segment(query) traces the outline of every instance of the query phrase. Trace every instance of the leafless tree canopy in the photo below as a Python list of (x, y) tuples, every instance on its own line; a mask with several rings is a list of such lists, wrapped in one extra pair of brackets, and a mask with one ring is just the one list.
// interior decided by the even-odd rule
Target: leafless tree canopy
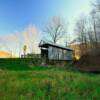
[(89, 50), (95, 49), (96, 50), (98, 49), (99, 51), (100, 47), (100, 1), (98, 0), (97, 1), (97, 2), (93, 4), (93, 8), (89, 16), (90, 17), (80, 17), (78, 21), (77, 19), (76, 27), (75, 29), (77, 34), (77, 38), (80, 42), (81, 45), (80, 50), (81, 48), (81, 53), (85, 52), (86, 54), (87, 50), (89, 53)]
[(63, 21), (60, 17), (56, 16), (54, 18), (53, 16), (49, 23), (45, 26), (44, 31), (45, 33), (48, 37), (47, 36), (47, 40), (53, 43), (57, 43), (60, 39), (62, 39), (64, 35), (66, 32), (66, 31)]

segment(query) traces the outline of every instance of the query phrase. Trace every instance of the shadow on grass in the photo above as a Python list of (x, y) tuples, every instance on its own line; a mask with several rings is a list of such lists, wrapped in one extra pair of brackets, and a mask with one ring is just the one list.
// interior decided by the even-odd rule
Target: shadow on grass
[(0, 69), (7, 70), (20, 71), (26, 71), (39, 70), (47, 70), (51, 68), (40, 66), (33, 66), (29, 67), (29, 65), (22, 65), (18, 64), (20, 65), (12, 64), (14, 65), (10, 64), (12, 65), (3, 65), (1, 66), (0, 64)]
[(37, 66), (30, 64), (30, 62), (35, 59), (31, 59), (25, 58), (26, 59), (22, 58), (14, 58), (10, 59), (12, 58), (8, 58), (6, 59), (0, 59), (0, 69), (7, 70), (21, 71), (35, 70), (46, 70), (49, 68), (40, 66), (35, 65)]

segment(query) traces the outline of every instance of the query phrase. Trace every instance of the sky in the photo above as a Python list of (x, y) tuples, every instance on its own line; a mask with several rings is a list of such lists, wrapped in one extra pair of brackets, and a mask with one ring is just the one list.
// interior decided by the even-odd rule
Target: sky
[(63, 17), (66, 21), (67, 22), (71, 23), (71, 26), (80, 14), (86, 14), (90, 11), (91, 7), (90, 0), (0, 0), (0, 35), (12, 33), (17, 31), (21, 31), (22, 30), (29, 25), (32, 24), (36, 25), (41, 31), (43, 27), (43, 26), (48, 19), (53, 16), (59, 16)]
[[(68, 23), (66, 27), (68, 27), (68, 33), (72, 34), (69, 36), (74, 37), (74, 31), (73, 33), (75, 23), (77, 19), (81, 16), (85, 15), (86, 16), (90, 13), (91, 9), (91, 2), (93, 2), (96, 0), (0, 0), (0, 48), (5, 48), (5, 49), (9, 48), (11, 49), (7, 51), (12, 51), (17, 52), (17, 56), (18, 55), (19, 45), (16, 41), (20, 40), (22, 34), (24, 38), (29, 37), (26, 33), (29, 33), (31, 29), (32, 30), (33, 40), (39, 40), (38, 37), (41, 37), (45, 34), (41, 31), (43, 30), (46, 23), (47, 22), (54, 16), (59, 16), (63, 19), (65, 23)], [(28, 43), (30, 39), (30, 37), (29, 40), (25, 41)], [(37, 35), (35, 34), (39, 34), (39, 36)], [(39, 33), (40, 31), (41, 35)], [(21, 48), (23, 47), (21, 46), (20, 46)], [(31, 45), (30, 43), (29, 45)], [(35, 43), (34, 45), (36, 45)]]

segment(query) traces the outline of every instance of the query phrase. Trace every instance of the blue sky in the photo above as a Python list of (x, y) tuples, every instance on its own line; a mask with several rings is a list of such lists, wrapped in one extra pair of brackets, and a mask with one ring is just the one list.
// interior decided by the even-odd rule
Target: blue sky
[[(20, 31), (22, 30), (29, 25), (32, 24), (36, 25), (41, 31), (43, 27), (43, 26), (48, 19), (53, 16), (60, 16), (64, 18), (65, 20), (70, 22), (70, 25), (72, 25), (74, 21), (78, 18), (79, 15), (83, 13), (88, 14), (90, 10), (90, 0), (0, 0), (0, 35), (12, 33), (16, 31)], [(71, 31), (71, 28), (70, 29)]]

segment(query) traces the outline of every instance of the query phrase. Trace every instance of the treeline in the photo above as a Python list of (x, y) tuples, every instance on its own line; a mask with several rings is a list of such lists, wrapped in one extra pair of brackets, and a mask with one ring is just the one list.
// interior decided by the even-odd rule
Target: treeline
[(100, 55), (100, 51), (99, 53), (100, 49), (100, 1), (98, 0), (94, 3), (92, 3), (93, 8), (91, 12), (88, 16), (81, 16), (77, 22), (76, 25), (75, 32), (77, 37), (77, 41), (80, 41), (78, 42), (82, 45), (80, 45), (81, 55), (88, 54), (92, 52), (92, 55), (94, 51), (94, 55)]

